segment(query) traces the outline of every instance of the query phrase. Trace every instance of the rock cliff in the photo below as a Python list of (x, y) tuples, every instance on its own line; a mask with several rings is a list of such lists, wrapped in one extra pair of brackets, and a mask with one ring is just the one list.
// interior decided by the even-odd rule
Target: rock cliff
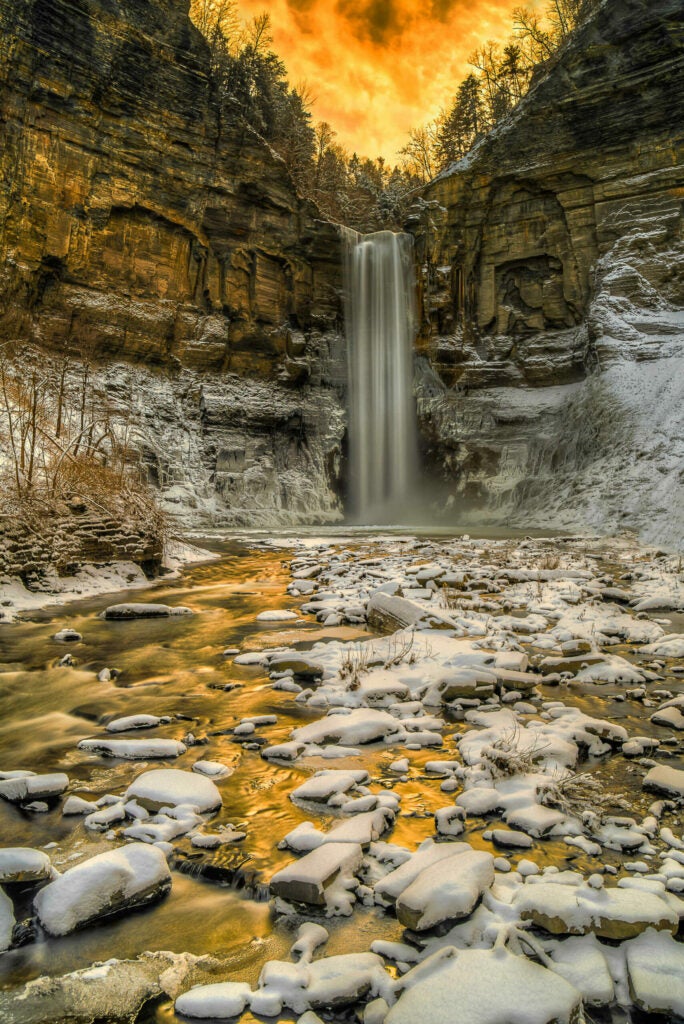
[(418, 394), (426, 451), (447, 483), (451, 507), (484, 509), (491, 519), (524, 525), (632, 527), (663, 543), (681, 543), (684, 530), (684, 269), (682, 237), (684, 93), (683, 10), (679, 0), (605, 0), (597, 13), (537, 76), (535, 85), (511, 117), (431, 185), (411, 221), (424, 267), (422, 290), (424, 316), (419, 345)]
[[(171, 508), (194, 492), (195, 517), (218, 521), (249, 516), (267, 520), (274, 508), (288, 518), (336, 515), (342, 424), (338, 391), (344, 380), (343, 349), (339, 334), (339, 240), (337, 231), (297, 196), (284, 164), (252, 130), (223, 118), (211, 84), (207, 46), (189, 20), (186, 0), (0, 0), (0, 306), (3, 310), (2, 337), (34, 342), (54, 352), (77, 348), (99, 367), (93, 378), (105, 390), (135, 376), (138, 442), (155, 480), (173, 489)], [(167, 428), (163, 442), (148, 432), (150, 421), (163, 419)]]

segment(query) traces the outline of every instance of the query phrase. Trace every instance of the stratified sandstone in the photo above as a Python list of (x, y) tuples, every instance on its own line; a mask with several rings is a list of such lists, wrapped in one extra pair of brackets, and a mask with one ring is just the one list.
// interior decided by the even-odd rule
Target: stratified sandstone
[[(189, 415), (199, 425), (192, 438), (206, 477), (216, 481), (214, 513), (233, 505), (225, 474), (279, 465), (283, 448), (294, 453), (289, 469), (305, 491), (313, 463), (316, 493), (309, 487), (309, 512), (333, 512), (341, 433), (334, 385), (344, 381), (336, 342), (339, 313), (339, 241), (336, 228), (320, 219), (314, 207), (298, 198), (284, 164), (252, 130), (222, 115), (210, 80), (208, 48), (189, 20), (186, 0), (0, 0), (0, 297), (3, 339), (31, 340), (54, 351), (76, 346), (106, 366), (117, 360), (146, 365), (144, 392), (151, 404), (158, 389), (182, 431)], [(240, 402), (239, 377), (277, 382), (274, 416), (266, 424), (262, 406), (254, 434), (248, 391)], [(224, 437), (210, 390), (220, 393), (223, 380), (236, 400)], [(161, 458), (159, 477), (193, 472)], [(290, 508), (286, 479), (272, 504)], [(235, 441), (235, 420), (242, 416), (243, 445)], [(293, 398), (292, 385), (304, 388)], [(333, 347), (332, 363), (323, 356)]]
[(684, 454), (682, 375), (684, 371), (684, 282), (682, 252), (684, 82), (681, 40), (683, 10), (678, 0), (609, 0), (538, 75), (536, 83), (518, 109), (467, 157), (430, 186), (411, 223), (429, 270), (422, 283), (425, 316), (419, 346), (422, 355), (419, 399), (426, 442), (458, 505), (468, 500), (485, 505), (495, 518), (529, 521), (646, 526), (651, 536), (671, 541), (682, 534), (681, 483), (676, 476)]

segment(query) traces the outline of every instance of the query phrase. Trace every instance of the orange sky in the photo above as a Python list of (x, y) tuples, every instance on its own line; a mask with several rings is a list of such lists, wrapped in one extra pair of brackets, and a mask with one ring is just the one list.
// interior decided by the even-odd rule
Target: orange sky
[(409, 130), (430, 120), (454, 94), (455, 86), (468, 73), (467, 58), (486, 39), (503, 40), (512, 33), (512, 9), (525, 0), (347, 0), (239, 0), (240, 11), (246, 19), (267, 9), (271, 14), (275, 48), (287, 65), (292, 84), (306, 80), (315, 96), (314, 119), (331, 122), (343, 147), (369, 157), (384, 156), (393, 161)]

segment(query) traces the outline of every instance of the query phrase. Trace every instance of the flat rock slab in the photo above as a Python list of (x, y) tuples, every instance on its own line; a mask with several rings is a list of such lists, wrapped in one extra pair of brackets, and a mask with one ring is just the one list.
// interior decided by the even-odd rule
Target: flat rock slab
[(51, 773), (53, 774), (29, 775), (5, 779), (0, 782), (0, 796), (10, 802), (14, 803), (55, 798), (62, 794), (69, 784), (68, 776), (63, 773)]
[(362, 846), (352, 843), (339, 843), (331, 842), (319, 847), (275, 874), (271, 880), (270, 886), (272, 894), (290, 901), (320, 906), (325, 905), (325, 890), (340, 873), (353, 874), (360, 868), (363, 856)]
[(348, 714), (333, 714), (292, 731), (292, 738), (300, 742), (323, 745), (329, 743), (357, 746), (356, 745), (380, 741), (390, 742), (405, 737), (405, 732), (401, 723), (389, 713), (384, 711), (361, 708), (352, 711)]
[(194, 614), (190, 608), (182, 606), (169, 606), (164, 604), (142, 603), (126, 603), (107, 607), (101, 614), (101, 617), (107, 620), (128, 620), (150, 618), (161, 618)]
[(348, 792), (369, 781), (368, 771), (362, 769), (338, 770), (333, 769), (317, 772), (289, 794), (291, 800), (296, 803), (301, 802), (327, 803), (331, 798)]
[(171, 876), (164, 854), (156, 847), (137, 843), (98, 855), (72, 868), (39, 891), (34, 901), (34, 907), (43, 928), (51, 935), (62, 936), (104, 918), (156, 901), (168, 892), (171, 886)]
[(98, 738), (82, 740), (78, 745), (79, 749), (109, 757), (130, 760), (167, 759), (178, 757), (186, 752), (187, 748), (182, 742), (168, 739), (148, 739), (134, 740)]
[(523, 920), (530, 920), (538, 927), (554, 935), (593, 933), (599, 937), (619, 941), (635, 937), (650, 928), (675, 933), (679, 926), (679, 916), (668, 902), (656, 892), (615, 887), (598, 889), (585, 885), (578, 886), (545, 882), (533, 883), (529, 882), (516, 893), (512, 904)]
[(295, 676), (310, 679), (314, 679), (322, 677), (324, 672), (324, 667), (313, 660), (293, 654), (275, 656), (269, 660), (268, 668), (270, 673), (280, 673), (292, 671)]
[(665, 932), (647, 931), (626, 945), (626, 958), (629, 975), (630, 990), (633, 1000), (640, 1009), (652, 1013), (662, 1013), (678, 1017), (684, 1016), (684, 946)]
[(158, 716), (147, 714), (137, 714), (139, 715), (126, 716), (112, 720), (105, 725), (106, 731), (116, 733), (129, 731), (130, 730), (152, 728), (156, 727), (161, 723), (162, 719)]
[(368, 623), (370, 628), (382, 633), (393, 633), (398, 630), (415, 626), (426, 620), (428, 613), (428, 609), (419, 607), (413, 602), (404, 598), (391, 595), (377, 590), (371, 597), (368, 603), (367, 610)]

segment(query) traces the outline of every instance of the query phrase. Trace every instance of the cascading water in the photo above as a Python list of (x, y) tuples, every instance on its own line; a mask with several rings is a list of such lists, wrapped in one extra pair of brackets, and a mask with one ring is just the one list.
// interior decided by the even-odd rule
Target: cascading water
[(384, 231), (363, 236), (349, 230), (346, 234), (346, 328), (349, 380), (349, 423), (350, 507), (354, 517), (365, 522), (378, 521), (386, 516), (400, 522), (413, 496), (411, 492), (417, 476), (417, 433), (415, 407), (412, 391), (413, 365), (412, 347), (415, 333), (413, 255), (413, 239), (408, 235)]

